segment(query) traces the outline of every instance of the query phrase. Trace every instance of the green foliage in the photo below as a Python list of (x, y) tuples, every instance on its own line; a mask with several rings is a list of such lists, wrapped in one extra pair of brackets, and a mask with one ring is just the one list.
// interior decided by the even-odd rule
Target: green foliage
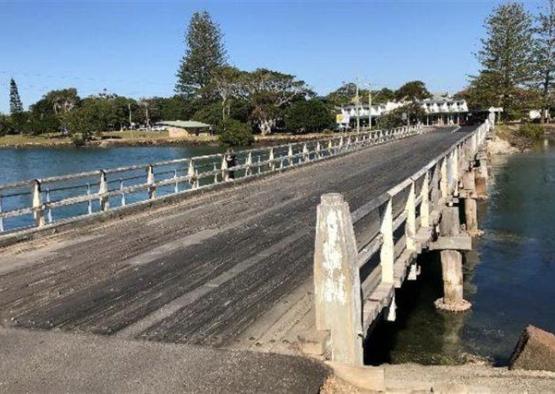
[(352, 82), (348, 82), (350, 83), (345, 83), (340, 87), (326, 96), (326, 100), (332, 104), (336, 106), (347, 105), (352, 103), (356, 95), (356, 84)]
[(431, 95), (422, 81), (410, 81), (401, 86), (395, 93), (395, 98), (400, 101), (402, 100), (411, 101), (422, 100), (431, 97)]
[(63, 121), (67, 128), (73, 141), (78, 145), (84, 144), (92, 138), (94, 134), (104, 129), (107, 121), (107, 115), (102, 110), (104, 105), (98, 101), (90, 101), (88, 102), (84, 100), (84, 106), (63, 115)]
[(254, 141), (254, 137), (251, 128), (245, 123), (232, 119), (227, 119), (222, 125), (222, 130), (219, 134), (219, 138), (220, 142), (224, 145), (231, 146), (246, 146), (251, 145)]
[(216, 102), (214, 103), (208, 104), (201, 107), (192, 117), (192, 119), (201, 122), (206, 123), (212, 125), (216, 125), (222, 122), (221, 109), (221, 104)]
[(331, 111), (321, 100), (315, 99), (310, 100), (296, 101), (285, 111), (285, 124), (287, 129), (297, 133), (312, 132), (318, 132), (332, 126), (334, 121), (334, 117)]
[(378, 128), (387, 130), (407, 125), (408, 124), (415, 124), (422, 121), (426, 114), (423, 108), (417, 103), (410, 103), (394, 110), (378, 118)]
[(19, 94), (17, 85), (14, 79), (10, 79), (10, 95), (9, 93), (10, 100), (10, 113), (13, 114), (20, 113), (24, 111), (23, 105)]
[[(555, 0), (546, 0), (547, 6), (545, 10), (538, 15), (536, 26), (534, 29), (535, 37), (535, 45), (533, 49), (533, 53), (535, 66), (533, 72), (533, 82), (541, 91), (541, 102), (538, 108), (547, 109), (555, 105)], [(542, 117), (545, 112), (542, 111)]]
[(519, 88), (531, 79), (533, 62), (531, 50), (533, 46), (532, 33), (532, 21), (530, 16), (525, 10), (522, 4), (514, 2), (507, 2), (496, 7), (486, 21), (487, 37), (482, 40), (482, 48), (477, 55), (482, 67), (480, 74), (475, 80), (475, 88), (482, 92), (480, 99), (487, 99), (488, 103), (481, 103), (481, 107), (501, 106), (505, 109), (504, 117), (513, 112), (518, 105), (516, 96)]
[(11, 119), (8, 115), (0, 114), (0, 136), (1, 136), (13, 133), (13, 128), (12, 124)]
[(537, 124), (529, 123), (522, 123), (516, 133), (517, 135), (534, 140), (538, 140), (542, 137), (544, 133), (544, 129), (541, 125)]
[(178, 80), (175, 89), (176, 93), (189, 97), (197, 96), (201, 89), (209, 84), (213, 76), (215, 70), (226, 63), (226, 53), (222, 41), (222, 34), (217, 24), (213, 22), (209, 14), (206, 11), (194, 13), (189, 24), (185, 40), (187, 46), (186, 53), (182, 60), (177, 74)]

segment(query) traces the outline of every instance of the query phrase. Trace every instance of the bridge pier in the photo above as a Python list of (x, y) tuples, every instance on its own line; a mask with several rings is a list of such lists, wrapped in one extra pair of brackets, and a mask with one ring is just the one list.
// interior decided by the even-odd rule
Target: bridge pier
[(442, 298), (437, 299), (434, 303), (437, 309), (453, 312), (460, 312), (470, 309), (471, 303), (463, 299), (463, 269), (462, 271), (463, 260), (461, 250), (471, 250), (471, 240), (467, 233), (460, 233), (459, 207), (451, 203), (442, 209), (442, 218), (439, 224), (440, 231), (440, 235), (437, 240), (430, 245), (430, 250), (439, 250), (441, 259), (444, 294)]
[(480, 151), (477, 156), (477, 161), (478, 165), (474, 167), (475, 179), (475, 183), (477, 198), (482, 199), (487, 199), (487, 183), (488, 179), (487, 160), (487, 155), (485, 151)]

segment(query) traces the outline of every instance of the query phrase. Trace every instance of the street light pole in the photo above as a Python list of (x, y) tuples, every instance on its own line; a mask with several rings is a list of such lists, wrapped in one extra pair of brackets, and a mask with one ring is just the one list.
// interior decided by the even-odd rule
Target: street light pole
[(355, 100), (356, 108), (356, 117), (357, 133), (361, 132), (360, 131), (360, 105), (359, 92), (358, 81), (356, 84), (356, 96)]
[(372, 94), (370, 85), (369, 84), (368, 97), (369, 110), (368, 114), (369, 118), (369, 122), (368, 127), (370, 131), (372, 127), (372, 116), (371, 112), (372, 102)]

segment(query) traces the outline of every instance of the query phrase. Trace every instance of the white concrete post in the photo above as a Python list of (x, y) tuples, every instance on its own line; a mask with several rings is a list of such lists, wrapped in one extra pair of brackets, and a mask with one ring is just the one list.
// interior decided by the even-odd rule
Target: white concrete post
[(190, 185), (191, 183), (192, 188), (194, 188), (195, 182), (195, 165), (193, 160), (191, 159), (190, 158), (188, 165), (187, 174), (189, 181)]
[(216, 184), (218, 183), (218, 171), (216, 163), (213, 163), (213, 168), (214, 176), (213, 183)]
[(104, 194), (108, 193), (108, 185), (105, 171), (101, 169), (100, 174), (100, 178), (98, 195), (99, 193), (100, 195), (99, 201), (100, 205), (100, 209), (103, 211), (107, 211), (109, 208), (109, 198)]
[(328, 156), (334, 154), (332, 153), (333, 151), (333, 143), (331, 139), (328, 142)]
[(289, 144), (288, 151), (288, 163), (290, 167), (293, 163), (293, 149), (291, 144)]
[(320, 159), (321, 155), (321, 146), (319, 140), (316, 145), (315, 151), (316, 153), (316, 158), (319, 159)]
[(275, 165), (275, 161), (274, 163), (275, 158), (274, 154), (274, 150), (275, 149), (271, 148), (269, 154), (269, 159), (268, 159), (270, 163), (270, 167), (271, 171), (274, 171), (276, 166)]
[(357, 263), (357, 248), (349, 206), (339, 193), (324, 194), (317, 209), (317, 216), (314, 261), (314, 274), (316, 325), (317, 330), (330, 330), (331, 359), (334, 361), (357, 366), (363, 365), (362, 321), (361, 296), (359, 269)]
[(440, 184), (441, 196), (443, 199), (447, 199), (449, 195), (449, 193), (447, 163), (448, 158), (445, 156), (442, 160), (441, 164), (440, 173)]
[(430, 218), (430, 211), (429, 188), (429, 171), (426, 171), (420, 193), (421, 197), (420, 214), (420, 223), (421, 227), (428, 227), (431, 225)]
[(247, 176), (251, 175), (252, 171), (251, 169), (252, 165), (252, 153), (250, 152), (248, 152), (247, 158), (245, 163), (246, 167), (245, 172), (245, 176)]
[(309, 152), (308, 147), (306, 143), (304, 143), (302, 148), (303, 158), (304, 162), (308, 162), (309, 160)]
[(200, 181), (199, 178), (199, 174), (198, 169), (195, 169), (194, 176), (195, 174), (194, 178), (193, 189), (197, 189), (199, 186)]
[(153, 165), (149, 164), (146, 169), (147, 175), (148, 195), (148, 199), (152, 199), (156, 197), (156, 188), (154, 184), (154, 170)]
[(392, 198), (390, 198), (386, 204), (382, 207), (380, 232), (382, 236), (383, 242), (380, 252), (380, 261), (382, 278), (382, 282), (389, 283), (394, 283), (394, 252), (393, 229)]
[(44, 212), (42, 204), (42, 200), (41, 181), (37, 179), (33, 180), (32, 193), (32, 202), (33, 214), (35, 221), (36, 227), (41, 227), (45, 225), (45, 221)]
[(415, 182), (413, 181), (410, 186), (405, 207), (405, 212), (407, 216), (405, 227), (406, 243), (407, 250), (416, 251), (416, 243), (415, 239), (416, 233), (416, 207), (415, 186)]
[(222, 157), (221, 168), (220, 167), (223, 181), (229, 181), (229, 174), (228, 167), (225, 155)]

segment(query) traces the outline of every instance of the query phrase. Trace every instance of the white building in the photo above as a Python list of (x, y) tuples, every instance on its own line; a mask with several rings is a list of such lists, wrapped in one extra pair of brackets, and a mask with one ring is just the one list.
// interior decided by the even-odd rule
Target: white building
[[(427, 114), (425, 121), (426, 124), (459, 124), (468, 111), (468, 107), (465, 100), (460, 100), (449, 97), (434, 97), (418, 102)], [(341, 107), (336, 117), (336, 123), (341, 128), (351, 128), (356, 126), (357, 116), (362, 127), (367, 127), (369, 123), (369, 111), (373, 126), (376, 122), (376, 119), (385, 114), (391, 111), (408, 104), (408, 102), (400, 102), (388, 101), (388, 103), (372, 105), (370, 112), (368, 104), (354, 105), (349, 105)]]

